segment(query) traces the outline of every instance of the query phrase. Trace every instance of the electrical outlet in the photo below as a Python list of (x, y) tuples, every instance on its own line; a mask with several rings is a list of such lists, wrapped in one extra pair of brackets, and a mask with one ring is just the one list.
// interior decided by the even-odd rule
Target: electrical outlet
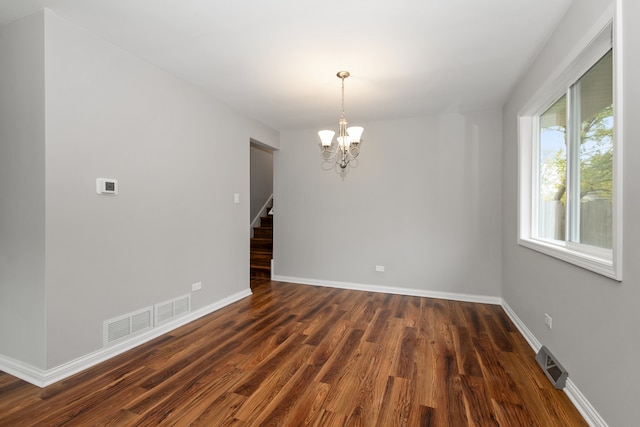
[(384, 272), (385, 270), (385, 266), (377, 265), (375, 267), (375, 271), (378, 272)]
[(192, 291), (197, 291), (202, 289), (202, 282), (199, 282), (192, 284)]
[(550, 329), (552, 329), (552, 317), (545, 313), (545, 316), (544, 321), (546, 326)]

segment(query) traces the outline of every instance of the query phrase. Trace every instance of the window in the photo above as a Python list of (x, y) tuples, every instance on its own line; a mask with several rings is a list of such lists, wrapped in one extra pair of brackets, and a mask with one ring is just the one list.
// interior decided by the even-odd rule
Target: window
[(620, 252), (621, 222), (619, 218), (621, 187), (615, 183), (621, 172), (621, 164), (617, 159), (620, 142), (615, 131), (620, 122), (616, 106), (620, 104), (614, 90), (614, 54), (611, 41), (611, 23), (567, 68), (539, 99), (533, 100), (519, 119), (520, 159), (520, 187), (519, 244), (621, 281)]

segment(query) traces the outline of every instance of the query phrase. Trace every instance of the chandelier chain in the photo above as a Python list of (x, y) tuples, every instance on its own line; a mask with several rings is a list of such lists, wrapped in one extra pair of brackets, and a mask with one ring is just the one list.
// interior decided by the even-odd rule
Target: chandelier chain
[(344, 117), (344, 109), (345, 111), (344, 104), (344, 83), (345, 77), (341, 77), (342, 84), (341, 88), (342, 98), (342, 105), (341, 103), (342, 111), (342, 117)]

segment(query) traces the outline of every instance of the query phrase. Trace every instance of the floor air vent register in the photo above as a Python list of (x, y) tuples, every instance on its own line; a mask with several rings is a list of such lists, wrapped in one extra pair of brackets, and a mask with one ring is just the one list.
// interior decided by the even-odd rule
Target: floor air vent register
[(556, 389), (563, 389), (565, 386), (568, 373), (564, 367), (559, 363), (546, 346), (542, 346), (535, 358), (538, 363), (547, 377), (549, 379)]

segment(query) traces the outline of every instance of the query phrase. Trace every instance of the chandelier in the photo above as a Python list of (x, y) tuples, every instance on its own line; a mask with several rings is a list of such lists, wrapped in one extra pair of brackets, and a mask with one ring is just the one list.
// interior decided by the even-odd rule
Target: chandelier
[(337, 77), (341, 79), (342, 87), (342, 109), (339, 120), (339, 133), (335, 145), (333, 142), (334, 131), (328, 130), (322, 130), (318, 132), (321, 142), (322, 151), (321, 152), (322, 159), (326, 162), (333, 162), (344, 171), (351, 161), (359, 155), (359, 148), (361, 135), (364, 129), (358, 126), (354, 126), (347, 128), (347, 123), (344, 111), (344, 80), (350, 76), (349, 71), (341, 71), (337, 73)]

